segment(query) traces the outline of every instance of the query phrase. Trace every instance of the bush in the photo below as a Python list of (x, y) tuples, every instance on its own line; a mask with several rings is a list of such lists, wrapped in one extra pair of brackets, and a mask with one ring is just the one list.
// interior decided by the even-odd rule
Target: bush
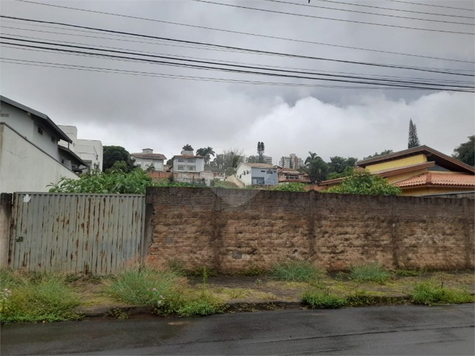
[(41, 274), (37, 273), (29, 274), (22, 274), (5, 271), (1, 272), (0, 318), (2, 322), (27, 322), (76, 320), (81, 317), (72, 310), (81, 303), (78, 296), (66, 283), (63, 277), (49, 274)]
[(350, 269), (350, 273), (349, 278), (356, 281), (361, 282), (371, 282), (384, 283), (390, 278), (391, 274), (383, 268), (380, 264), (376, 263), (371, 264), (352, 266)]
[(417, 304), (421, 304), (430, 305), (436, 303), (449, 303), (454, 304), (474, 302), (475, 299), (474, 296), (463, 290), (454, 289), (448, 288), (443, 287), (443, 284), (439, 285), (432, 281), (425, 282), (415, 283), (414, 290), (411, 296), (413, 303)]
[(318, 290), (310, 290), (306, 291), (302, 297), (303, 302), (310, 305), (313, 309), (334, 309), (342, 307), (345, 305), (345, 299), (331, 293), (327, 290)]
[(272, 188), (272, 190), (281, 191), (301, 192), (305, 192), (306, 191), (305, 186), (306, 188), (306, 184), (302, 183), (282, 183)]
[(271, 274), (274, 279), (279, 280), (286, 281), (307, 282), (311, 282), (316, 281), (323, 277), (325, 273), (324, 271), (315, 266), (311, 263), (306, 261), (289, 261), (284, 263), (278, 264), (271, 270)]
[(369, 195), (400, 195), (401, 192), (400, 188), (392, 185), (386, 179), (379, 176), (371, 174), (369, 171), (364, 171), (354, 170), (348, 177), (344, 179), (340, 185), (329, 188), (324, 191), (326, 193), (354, 194)]

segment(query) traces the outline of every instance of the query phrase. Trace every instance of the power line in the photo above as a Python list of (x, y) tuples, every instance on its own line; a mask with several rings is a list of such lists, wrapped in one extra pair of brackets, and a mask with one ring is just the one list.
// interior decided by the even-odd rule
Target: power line
[(339, 45), (305, 40), (296, 39), (285, 37), (283, 37), (251, 33), (247, 32), (230, 30), (189, 24), (161, 20), (129, 15), (86, 9), (71, 7), (69, 6), (40, 3), (35, 1), (21, 0), (16, 0), (16, 1), (51, 7), (80, 11), (84, 12), (101, 14), (133, 19), (167, 24), (216, 31), (265, 38), (288, 41), (309, 44), (356, 50), (365, 51), (395, 55), (407, 56), (412, 57), (456, 62), (473, 64), (473, 61), (468, 61), (446, 58), (420, 55), (373, 49), (350, 46)]
[[(461, 87), (454, 85), (447, 86), (439, 84), (425, 83), (407, 83), (401, 82), (376, 80), (370, 79), (366, 81), (357, 80), (341, 79), (343, 76), (327, 78), (321, 78), (309, 77), (307, 73), (292, 73), (292, 71), (286, 71), (293, 74), (285, 74), (280, 71), (273, 73), (269, 70), (264, 68), (245, 66), (233, 66), (240, 69), (230, 68), (224, 68), (200, 64), (204, 61), (194, 61), (191, 63), (201, 63), (199, 64), (194, 64), (178, 62), (172, 62), (167, 58), (162, 58), (167, 60), (146, 59), (142, 58), (130, 57), (100, 53), (95, 53), (61, 48), (43, 47), (35, 45), (15, 43), (0, 41), (1, 44), (23, 48), (37, 49), (74, 54), (78, 54), (130, 61), (130, 60), (154, 64), (182, 67), (193, 69), (210, 70), (215, 70), (233, 73), (259, 75), (278, 77), (293, 79), (299, 79), (323, 81), (351, 83), (360, 84), (374, 84), (382, 86), (418, 89), (435, 90), (444, 90), (466, 92), (473, 92), (473, 87)], [(262, 71), (254, 71), (248, 69), (256, 69)], [(91, 50), (98, 50), (93, 48)], [(265, 70), (268, 72), (261, 72)], [(316, 75), (311, 73), (309, 75)], [(327, 77), (330, 75), (323, 75)]]
[(287, 1), (277, 0), (263, 0), (265, 1), (275, 3), (289, 4), (290, 5), (307, 7), (312, 8), (319, 8), (329, 10), (348, 12), (352, 13), (356, 13), (367, 14), (375, 16), (382, 16), (394, 18), (414, 20), (430, 22), (443, 23), (460, 25), (471, 26), (475, 25), (471, 23), (464, 23), (442, 20), (417, 18), (402, 16), (387, 14), (381, 14), (362, 11), (347, 9), (342, 9), (323, 6), (309, 4), (301, 3), (295, 3)]
[[(435, 13), (419, 11), (404, 9), (399, 9), (382, 7), (364, 4), (352, 3), (338, 1), (330, 0), (319, 0), (317, 1), (323, 2), (334, 3), (344, 5), (348, 5), (362, 7), (379, 9), (391, 11), (402, 12), (421, 14), (435, 16), (452, 17), (459, 18), (463, 18), (472, 20), (475, 18), (468, 16), (455, 15), (447, 14)], [(21, 1), (23, 0), (19, 0), (17, 1)]]
[(447, 87), (469, 89), (472, 87), (450, 84), (443, 84), (439, 83), (435, 84), (424, 82), (423, 83), (410, 80), (375, 78), (370, 78), (361, 76), (323, 73), (319, 72), (303, 70), (273, 68), (268, 66), (264, 67), (260, 66), (232, 63), (221, 61), (213, 61), (173, 56), (168, 56), (146, 53), (142, 53), (120, 50), (95, 48), (88, 46), (65, 44), (55, 42), (37, 41), (19, 39), (0, 35), (0, 39), (10, 40), (35, 44), (59, 46), (83, 50), (89, 50), (113, 53), (115, 54), (140, 56), (150, 58), (168, 60), (172, 60), (182, 62), (188, 62), (198, 64), (213, 65), (250, 70), (262, 70), (267, 71), (271, 70), (280, 73), (302, 75), (315, 75), (328, 77), (361, 80), (376, 80), (380, 82), (407, 84), (437, 85), (441, 87)]
[[(269, 82), (260, 81), (240, 80), (225, 78), (206, 77), (198, 76), (188, 76), (182, 75), (151, 72), (135, 71), (100, 67), (84, 66), (59, 63), (32, 61), (11, 58), (1, 57), (0, 61), (6, 63), (27, 65), (45, 67), (82, 70), (86, 71), (134, 75), (138, 75), (150, 77), (160, 77), (172, 79), (178, 79), (202, 81), (206, 81), (221, 82), (237, 84), (262, 85), (305, 87), (333, 88), (340, 89), (375, 89), (379, 90), (388, 88), (382, 87), (354, 86), (326, 85), (309, 84), (299, 83)], [(406, 88), (391, 88), (402, 90)]]
[(438, 70), (430, 68), (426, 68), (396, 65), (375, 63), (363, 62), (338, 59), (320, 57), (308, 56), (278, 52), (266, 51), (223, 45), (214, 44), (195, 41), (177, 39), (141, 34), (127, 32), (114, 30), (102, 29), (93, 27), (69, 24), (58, 22), (22, 18), (3, 15), (0, 15), (0, 18), (5, 18), (28, 22), (52, 24), (74, 28), (87, 29), (102, 32), (154, 39), (183, 43), (208, 46), (241, 51), (251, 53), (269, 55), (273, 55), (285, 57), (324, 61), (367, 66), (389, 68), (396, 69), (411, 70), (450, 75), (467, 76), (475, 76), (456, 72)]
[[(389, 79), (395, 79), (399, 81), (412, 82), (418, 80), (426, 83), (431, 82), (438, 83), (461, 84), (466, 85), (471, 83), (465, 81), (445, 80), (437, 80), (429, 78), (409, 78), (387, 75), (376, 75), (366, 74), (364, 79), (382, 80)], [(310, 74), (325, 75), (347, 75), (352, 77), (361, 79), (360, 74), (337, 71), (319, 71), (308, 69), (289, 67), (266, 65), (265, 69), (276, 69), (280, 70), (305, 72)], [(55, 45), (73, 45), (70, 47), (81, 48), (92, 48), (90, 47), (84, 47), (83, 43), (74, 42), (56, 41), (54, 43), (46, 42), (42, 39), (33, 37), (13, 35), (5, 33), (3, 38), (7, 39), (16, 40), (21, 37), (33, 43), (37, 43)], [(137, 55), (152, 55), (158, 58), (163, 58), (164, 54), (160, 54), (151, 52), (144, 51), (126, 52), (127, 49), (109, 46), (100, 46), (96, 45), (95, 49), (116, 50), (117, 53), (125, 53)], [(228, 65), (247, 66), (247, 63), (214, 59), (214, 62), (210, 62), (208, 63)], [(166, 58), (189, 60), (191, 61), (202, 60), (201, 58), (175, 55), (173, 56), (167, 53)], [(14, 37), (7, 37), (9, 36), (16, 36)]]
[(458, 10), (464, 11), (468, 11), (475, 12), (475, 10), (470, 9), (466, 8), (453, 7), (449, 6), (438, 5), (432, 4), (426, 4), (415, 2), (404, 1), (398, 0), (385, 0), (387, 1), (400, 3), (407, 4), (411, 4), (421, 6), (426, 6), (442, 8)]
[(203, 3), (228, 7), (239, 8), (249, 10), (285, 15), (327, 20), (343, 22), (362, 24), (368, 25), (388, 27), (393, 28), (397, 28), (415, 30), (434, 32), (444, 33), (465, 35), (469, 35), (473, 36), (475, 33), (469, 32), (431, 29), (416, 27), (404, 26), (385, 24), (353, 20), (335, 18), (296, 13), (273, 10), (267, 9), (257, 8), (239, 5), (232, 4), (222, 3), (206, 0), (190, 0), (193, 1)]

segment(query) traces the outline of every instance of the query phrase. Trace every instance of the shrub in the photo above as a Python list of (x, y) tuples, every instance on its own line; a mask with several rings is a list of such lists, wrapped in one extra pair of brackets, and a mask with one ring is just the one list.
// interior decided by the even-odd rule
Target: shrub
[(271, 274), (274, 279), (278, 280), (287, 281), (306, 282), (310, 282), (318, 280), (324, 276), (325, 272), (312, 264), (312, 263), (305, 261), (288, 261), (277, 265), (271, 270)]
[(1, 277), (0, 316), (2, 322), (27, 322), (76, 320), (80, 318), (78, 314), (74, 312), (74, 308), (80, 304), (79, 296), (66, 283), (63, 277), (50, 274), (16, 274), (2, 271)]
[(324, 191), (326, 193), (354, 194), (371, 195), (400, 195), (401, 192), (400, 188), (392, 185), (384, 178), (377, 175), (373, 175), (368, 171), (364, 171), (354, 170), (348, 177), (344, 179), (340, 185), (332, 187)]
[(305, 186), (306, 188), (306, 184), (302, 183), (282, 183), (272, 188), (272, 190), (281, 191), (301, 192), (305, 192), (306, 191)]
[(373, 264), (358, 265), (350, 267), (350, 273), (349, 278), (356, 281), (361, 282), (371, 282), (384, 283), (390, 278), (391, 274), (383, 268), (380, 264), (376, 263), (371, 263)]
[(436, 303), (450, 303), (454, 304), (463, 303), (474, 302), (474, 296), (470, 294), (466, 291), (457, 289), (447, 288), (442, 285), (443, 284), (439, 285), (432, 281), (428, 281), (424, 282), (420, 282), (415, 284), (413, 293), (411, 294), (412, 300), (415, 304), (421, 304), (430, 305)]
[(317, 309), (334, 309), (339, 308), (345, 305), (345, 299), (331, 293), (327, 290), (322, 290), (312, 289), (314, 290), (309, 290), (304, 293), (302, 297), (302, 301), (307, 304), (309, 304), (312, 308)]

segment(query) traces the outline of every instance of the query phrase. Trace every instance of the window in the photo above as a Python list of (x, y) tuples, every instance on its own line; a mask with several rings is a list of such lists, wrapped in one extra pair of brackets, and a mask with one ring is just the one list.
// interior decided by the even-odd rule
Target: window
[(185, 162), (185, 159), (183, 158), (178, 158), (178, 162)]
[(197, 161), (193, 158), (191, 158), (186, 161), (189, 163), (194, 163)]
[(52, 134), (51, 138), (51, 142), (55, 142), (55, 138)]
[(187, 170), (192, 171), (196, 171), (196, 166), (190, 165), (188, 165), (187, 168)]
[(185, 166), (183, 165), (178, 165), (178, 168), (176, 169), (181, 170), (185, 170)]
[(41, 135), (43, 135), (43, 129), (40, 127), (38, 127), (38, 133)]

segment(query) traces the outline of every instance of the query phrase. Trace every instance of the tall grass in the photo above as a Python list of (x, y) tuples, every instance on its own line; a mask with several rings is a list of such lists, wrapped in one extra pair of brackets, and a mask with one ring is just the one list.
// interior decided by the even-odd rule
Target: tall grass
[(147, 269), (130, 269), (119, 274), (112, 278), (107, 284), (104, 290), (106, 294), (117, 300), (128, 304), (153, 306), (157, 314), (164, 315), (174, 314), (182, 316), (201, 315), (206, 315), (219, 313), (224, 310), (224, 306), (222, 302), (206, 290), (198, 291), (188, 287), (185, 278), (172, 271)]
[(80, 298), (65, 281), (65, 277), (60, 275), (36, 273), (16, 273), (6, 270), (2, 270), (0, 274), (1, 281), (0, 318), (2, 322), (27, 322), (76, 320), (80, 318), (78, 314), (74, 312), (74, 308), (80, 304)]
[(339, 308), (345, 306), (345, 299), (331, 293), (327, 290), (312, 289), (308, 290), (303, 294), (302, 299), (303, 302), (310, 305), (313, 309), (334, 309)]
[(284, 281), (309, 282), (314, 282), (319, 280), (325, 275), (325, 271), (315, 266), (311, 263), (306, 261), (289, 261), (275, 265), (271, 271), (271, 275), (274, 279)]
[(369, 282), (384, 283), (389, 280), (391, 276), (390, 272), (384, 269), (384, 267), (377, 263), (371, 263), (373, 264), (368, 264), (352, 266), (350, 270), (349, 278), (356, 281), (361, 282)]
[(425, 282), (415, 283), (414, 290), (411, 296), (412, 300), (415, 304), (423, 304), (427, 305), (441, 303), (447, 303), (454, 304), (474, 302), (475, 297), (466, 291), (458, 289), (447, 288), (440, 284), (438, 284), (432, 281), (427, 281)]

